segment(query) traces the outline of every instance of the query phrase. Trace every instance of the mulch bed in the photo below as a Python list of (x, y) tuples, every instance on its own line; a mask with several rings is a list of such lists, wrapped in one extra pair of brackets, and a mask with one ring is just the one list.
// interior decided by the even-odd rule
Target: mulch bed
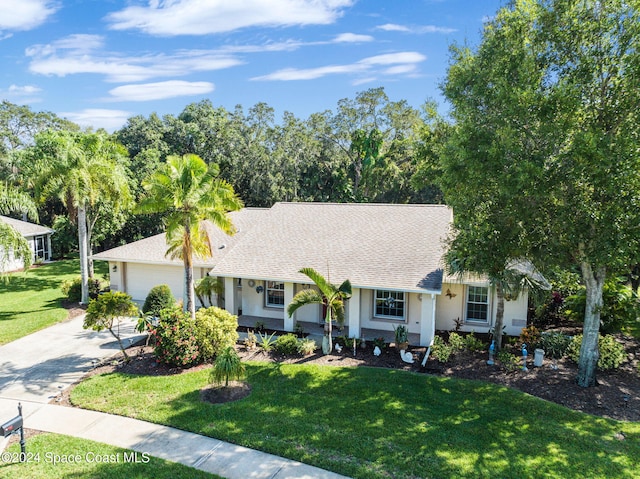
[[(599, 371), (597, 375), (597, 387), (583, 388), (576, 384), (577, 365), (568, 359), (557, 361), (557, 369), (553, 369), (551, 361), (546, 358), (542, 367), (533, 368), (533, 355), (529, 356), (528, 370), (508, 371), (497, 363), (493, 366), (487, 365), (487, 352), (462, 352), (454, 354), (445, 365), (430, 358), (424, 368), (421, 364), (426, 348), (409, 348), (417, 360), (412, 364), (403, 363), (397, 350), (392, 347), (384, 349), (380, 356), (375, 356), (370, 342), (365, 348), (358, 348), (354, 357), (353, 350), (344, 348), (341, 353), (334, 352), (325, 356), (318, 350), (310, 356), (280, 357), (272, 353), (266, 353), (260, 349), (248, 350), (239, 344), (236, 348), (242, 360), (311, 364), (356, 367), (365, 366), (398, 369), (447, 377), (485, 381), (516, 389), (529, 394), (588, 414), (626, 421), (640, 421), (640, 341), (620, 336), (619, 340), (624, 342), (629, 359), (616, 371)], [(117, 360), (96, 367), (89, 375), (115, 371), (133, 374), (158, 375), (172, 375), (211, 367), (207, 365), (201, 365), (190, 368), (173, 367), (157, 362), (151, 347), (135, 346), (127, 350), (132, 359), (127, 365)], [(223, 402), (222, 392), (212, 393), (210, 389), (202, 393), (204, 399), (214, 402)], [(69, 390), (51, 402), (64, 405), (71, 405), (68, 399)], [(229, 400), (236, 400), (237, 396), (249, 392), (245, 389), (223, 393), (230, 395)]]

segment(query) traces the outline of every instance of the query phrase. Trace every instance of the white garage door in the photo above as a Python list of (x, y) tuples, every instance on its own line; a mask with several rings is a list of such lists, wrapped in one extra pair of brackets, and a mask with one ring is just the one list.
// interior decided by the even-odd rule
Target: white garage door
[(157, 285), (164, 284), (168, 284), (176, 300), (182, 299), (183, 293), (183, 288), (184, 268), (177, 266), (170, 266), (128, 263), (126, 267), (126, 285), (127, 293), (131, 295), (134, 300), (139, 301), (144, 301), (151, 288)]

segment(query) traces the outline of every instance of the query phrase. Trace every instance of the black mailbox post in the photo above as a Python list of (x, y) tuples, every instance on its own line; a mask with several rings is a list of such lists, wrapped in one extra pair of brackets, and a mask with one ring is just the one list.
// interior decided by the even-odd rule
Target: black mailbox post
[(0, 426), (0, 435), (6, 438), (7, 437), (20, 432), (21, 459), (21, 463), (26, 460), (26, 453), (23, 423), (22, 409), (21, 402), (18, 405), (18, 410), (19, 414), (15, 417), (6, 422)]

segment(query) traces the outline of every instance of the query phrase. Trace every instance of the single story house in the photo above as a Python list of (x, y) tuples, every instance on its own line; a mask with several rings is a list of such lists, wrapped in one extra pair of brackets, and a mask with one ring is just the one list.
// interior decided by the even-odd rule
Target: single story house
[[(293, 331), (296, 321), (308, 326), (321, 325), (325, 319), (322, 305), (309, 305), (298, 310), (292, 318), (287, 315), (286, 307), (297, 292), (314, 287), (310, 279), (298, 271), (304, 267), (312, 267), (336, 285), (349, 278), (353, 289), (352, 297), (346, 302), (345, 326), (348, 336), (369, 338), (387, 335), (398, 325), (406, 325), (415, 344), (430, 345), (436, 330), (452, 330), (488, 332), (494, 323), (497, 303), (494, 289), (482, 278), (448, 278), (443, 271), (444, 241), (449, 232), (452, 219), (451, 208), (441, 205), (353, 204), (314, 203), (278, 203), (269, 209), (247, 209), (231, 214), (240, 232), (232, 238), (214, 229), (212, 233), (213, 258), (197, 264), (198, 278), (208, 274), (225, 279), (224, 309), (243, 317), (258, 320), (263, 319), (285, 330)], [(177, 297), (182, 297), (183, 269), (180, 261), (171, 261), (165, 257), (164, 235), (160, 235), (94, 255), (94, 259), (109, 260), (112, 289), (129, 292), (135, 300), (143, 300), (153, 285), (168, 283)], [(505, 303), (505, 334), (518, 335), (526, 324), (527, 296), (526, 292)]]
[[(28, 242), (32, 252), (32, 263), (50, 261), (52, 258), (51, 235), (55, 232), (53, 229), (32, 223), (15, 219), (0, 215), (0, 221), (11, 227), (20, 233)], [(0, 256), (3, 260), (0, 264), (0, 271), (5, 272), (16, 271), (24, 268), (24, 264), (21, 259), (15, 258), (12, 251), (1, 251)]]

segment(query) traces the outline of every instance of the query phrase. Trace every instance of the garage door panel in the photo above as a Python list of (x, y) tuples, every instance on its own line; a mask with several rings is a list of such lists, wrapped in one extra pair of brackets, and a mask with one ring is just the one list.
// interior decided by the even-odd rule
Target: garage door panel
[(177, 266), (170, 266), (128, 263), (126, 270), (126, 285), (127, 293), (131, 295), (134, 300), (139, 301), (144, 301), (152, 287), (163, 284), (167, 284), (170, 288), (175, 298), (179, 300), (183, 297), (184, 268)]

